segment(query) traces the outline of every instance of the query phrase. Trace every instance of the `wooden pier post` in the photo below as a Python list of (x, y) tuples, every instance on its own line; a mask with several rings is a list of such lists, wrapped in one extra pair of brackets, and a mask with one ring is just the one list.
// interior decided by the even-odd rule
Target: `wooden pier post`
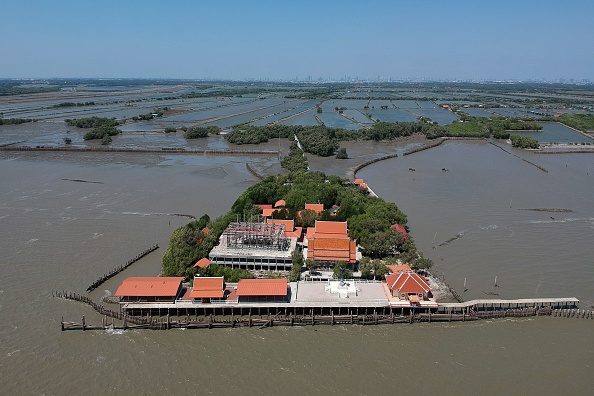
[(85, 323), (85, 317), (83, 314), (82, 321), (82, 330), (85, 331), (85, 326), (86, 328)]

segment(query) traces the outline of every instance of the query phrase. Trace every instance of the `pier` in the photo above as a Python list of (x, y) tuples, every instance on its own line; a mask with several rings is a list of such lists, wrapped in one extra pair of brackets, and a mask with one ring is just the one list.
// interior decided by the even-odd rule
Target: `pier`
[(162, 330), (174, 328), (197, 329), (201, 328), (268, 327), (278, 326), (353, 325), (374, 325), (403, 323), (460, 322), (513, 317), (547, 316), (558, 317), (594, 319), (594, 312), (577, 309), (578, 300), (574, 298), (549, 298), (508, 300), (498, 299), (487, 299), (475, 300), (459, 303), (440, 303), (438, 307), (392, 306), (386, 301), (363, 301), (355, 303), (344, 302), (336, 303), (327, 302), (289, 303), (239, 303), (235, 300), (226, 302), (210, 303), (198, 303), (194, 301), (178, 301), (171, 303), (126, 303), (119, 306), (120, 311), (110, 310), (84, 296), (69, 292), (53, 292), (54, 297), (78, 301), (89, 305), (98, 313), (103, 316), (101, 325), (87, 325), (84, 316), (80, 322), (66, 321), (62, 318), (60, 324), (62, 331), (71, 330), (140, 329)]

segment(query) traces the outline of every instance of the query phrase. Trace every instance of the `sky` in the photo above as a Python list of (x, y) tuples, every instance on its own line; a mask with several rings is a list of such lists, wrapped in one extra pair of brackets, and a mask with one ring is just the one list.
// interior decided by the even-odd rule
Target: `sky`
[(594, 0), (439, 1), (421, 0), (399, 1), (362, 0), (358, 1), (262, 0), (174, 0), (170, 1), (136, 0), (0, 0), (0, 78), (50, 78), (54, 77), (232, 79), (337, 79), (347, 77), (365, 79), (457, 79), (498, 80), (557, 79), (594, 80)]

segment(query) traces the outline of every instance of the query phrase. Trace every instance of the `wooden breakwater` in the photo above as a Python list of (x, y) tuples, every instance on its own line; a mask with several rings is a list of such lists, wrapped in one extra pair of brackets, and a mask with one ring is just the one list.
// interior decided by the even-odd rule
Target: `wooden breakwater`
[(190, 150), (174, 148), (148, 149), (150, 148), (139, 149), (104, 147), (54, 147), (38, 146), (34, 147), (18, 146), (5, 146), (0, 148), (0, 151), (35, 152), (70, 152), (79, 153), (83, 152), (102, 153), (148, 153), (171, 154), (202, 155), (277, 155), (278, 151), (266, 150)]
[[(265, 328), (270, 327), (285, 327), (331, 325), (358, 325), (363, 326), (408, 323), (455, 322), (462, 322), (503, 318), (545, 316), (594, 319), (594, 312), (576, 309), (555, 310), (550, 307), (532, 308), (514, 309), (467, 313), (415, 313), (411, 311), (408, 315), (385, 314), (349, 315), (291, 315), (223, 316), (210, 315), (206, 316), (197, 316), (173, 317), (169, 315), (157, 317), (147, 316), (142, 318), (119, 314), (120, 317), (105, 315), (100, 326), (87, 325), (83, 315), (81, 323), (61, 320), (61, 331), (70, 330), (142, 329), (160, 330), (175, 329), (201, 329), (251, 327)], [(113, 318), (121, 320), (123, 324), (116, 324)], [(111, 324), (108, 317), (112, 317)]]
[(532, 151), (536, 154), (570, 154), (583, 153), (594, 154), (594, 149), (578, 149), (576, 150), (569, 149), (565, 150), (538, 150)]
[(263, 180), (265, 177), (259, 174), (247, 163), (246, 162), (246, 167), (249, 172), (254, 176), (260, 180)]
[[(490, 141), (487, 141), (488, 143), (517, 158), (518, 158), (527, 163), (534, 166), (540, 170), (546, 172), (544, 173), (548, 173), (548, 170), (543, 167), (525, 159), (509, 151)], [(532, 151), (535, 152), (541, 153), (540, 151)]]
[[(59, 292), (52, 292), (53, 297), (81, 302), (90, 306), (98, 313), (104, 316), (104, 324), (107, 325), (107, 317), (123, 321), (124, 329), (130, 323), (136, 325), (147, 325), (147, 322), (144, 318), (125, 314), (125, 313), (114, 311), (106, 308), (102, 305), (95, 302), (89, 298), (72, 292), (61, 291)], [(69, 329), (74, 322), (65, 322), (62, 316), (61, 325), (63, 330)], [(81, 330), (86, 330), (84, 317), (83, 315), (82, 326)]]
[(364, 162), (364, 163), (359, 165), (354, 169), (353, 174), (354, 176), (362, 169), (374, 163), (385, 160), (398, 157), (398, 155), (396, 154), (391, 154), (389, 155), (384, 156), (368, 161)]
[(106, 281), (123, 271), (128, 267), (159, 248), (158, 244), (155, 244), (134, 257), (123, 264), (115, 268), (106, 274), (101, 277), (90, 285), (86, 290), (89, 293), (94, 290)]
[(404, 156), (412, 154), (432, 148), (436, 147), (442, 144), (446, 139), (442, 138), (441, 138), (436, 141), (432, 143), (429, 144), (425, 144), (421, 146), (412, 148), (404, 152), (403, 155)]

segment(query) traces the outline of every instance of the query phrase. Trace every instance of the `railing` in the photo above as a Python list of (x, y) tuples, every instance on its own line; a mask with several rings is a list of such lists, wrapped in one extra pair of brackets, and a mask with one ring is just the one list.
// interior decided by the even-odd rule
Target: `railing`
[(211, 300), (210, 304), (238, 304), (238, 300)]

